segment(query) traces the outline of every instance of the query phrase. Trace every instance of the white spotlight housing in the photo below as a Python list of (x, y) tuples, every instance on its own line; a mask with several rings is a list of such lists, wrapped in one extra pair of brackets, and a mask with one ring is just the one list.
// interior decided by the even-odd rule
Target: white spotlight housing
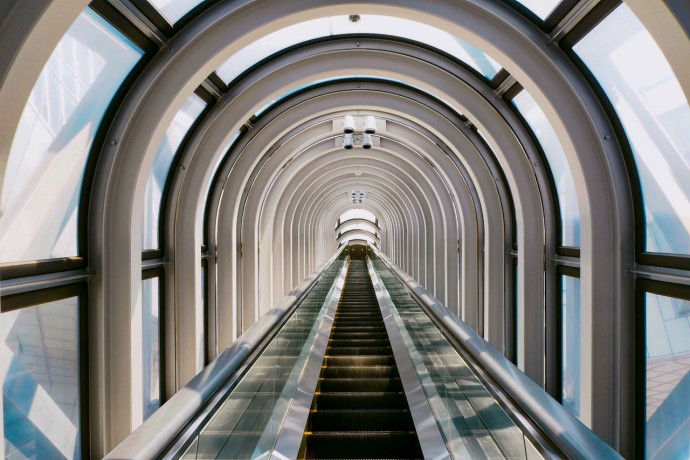
[(364, 132), (367, 134), (374, 134), (376, 131), (376, 120), (374, 116), (366, 116), (365, 119), (365, 127)]
[(370, 134), (364, 134), (362, 137), (362, 147), (365, 149), (371, 149), (372, 145), (372, 138)]
[(355, 121), (353, 116), (349, 115), (348, 115), (344, 117), (343, 122), (343, 131), (344, 133), (349, 134), (354, 133), (355, 129)]
[(354, 142), (353, 138), (353, 134), (349, 133), (351, 134), (345, 134), (344, 137), (344, 141), (343, 145), (345, 149), (352, 149), (353, 147)]

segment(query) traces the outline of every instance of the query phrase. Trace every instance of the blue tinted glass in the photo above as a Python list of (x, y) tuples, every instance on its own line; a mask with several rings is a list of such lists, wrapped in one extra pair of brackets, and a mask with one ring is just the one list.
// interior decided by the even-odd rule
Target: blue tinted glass
[(203, 365), (207, 365), (207, 361), (206, 345), (207, 341), (206, 332), (206, 326), (208, 319), (207, 313), (208, 309), (208, 295), (207, 291), (208, 287), (208, 270), (206, 266), (201, 266), (201, 273), (200, 296), (200, 302), (197, 310), (201, 318), (200, 324), (201, 328), (200, 333), (200, 343), (202, 347), (202, 354), (203, 358), (202, 361)]
[(543, 20), (547, 18), (552, 11), (557, 7), (561, 0), (516, 0), (520, 3), (527, 7), (539, 17)]
[(513, 102), (532, 129), (546, 155), (551, 173), (554, 179), (558, 195), (561, 218), (561, 244), (565, 246), (580, 247), (580, 216), (573, 176), (567, 162), (565, 153), (551, 124), (542, 109), (527, 91), (523, 90), (514, 98)]
[(1, 331), (6, 335), (0, 346), (0, 381), (3, 391), (2, 411), (4, 431), (4, 457), (10, 459), (81, 459), (80, 444), (80, 413), (78, 299), (74, 297), (5, 313), (0, 316)]
[(193, 93), (175, 116), (159, 148), (147, 183), (142, 225), (142, 249), (157, 249), (160, 245), (159, 238), (160, 210), (163, 191), (176, 153), (183, 139), (194, 122), (206, 106), (205, 102)]
[(690, 151), (690, 107), (681, 87), (668, 62), (650, 34), (629, 8), (623, 3), (573, 48), (591, 70), (607, 94), (624, 127), (633, 151), (643, 193), (646, 224), (646, 251), (654, 252), (690, 254)]
[(141, 51), (93, 11), (86, 9), (77, 19), (57, 45), (41, 73), (22, 114), (7, 161), (0, 159), (1, 194), (0, 199), (0, 263), (71, 256), (77, 255), (77, 216), (84, 171), (92, 144), (102, 118), (111, 100), (125, 78), (142, 55)]
[(562, 405), (576, 416), (580, 416), (580, 366), (581, 362), (580, 355), (581, 329), (580, 313), (580, 278), (561, 276), (562, 312)]
[[(221, 164), (225, 156), (230, 149), (241, 134), (241, 131), (237, 131), (221, 151), (222, 152), (217, 159), (211, 171), (208, 182), (205, 186), (201, 195), (200, 195), (202, 199), (206, 199), (202, 202), (202, 206), (206, 206), (211, 198), (210, 193), (210, 188)], [(208, 217), (204, 211), (198, 214), (200, 219), (203, 219)], [(203, 229), (204, 224), (201, 220), (197, 222), (197, 224), (199, 229)], [(204, 231), (203, 239), (206, 243), (207, 236)]]
[(149, 0), (152, 5), (172, 24), (176, 23), (181, 18), (192, 9), (204, 0)]
[(160, 407), (160, 364), (161, 360), (160, 347), (160, 295), (159, 278), (151, 278), (142, 281), (142, 305), (143, 359), (143, 399), (144, 409), (143, 413), (144, 421)]
[(645, 458), (670, 459), (690, 459), (690, 373), (690, 302), (683, 300), (647, 293), (645, 298), (646, 304), (646, 401)]

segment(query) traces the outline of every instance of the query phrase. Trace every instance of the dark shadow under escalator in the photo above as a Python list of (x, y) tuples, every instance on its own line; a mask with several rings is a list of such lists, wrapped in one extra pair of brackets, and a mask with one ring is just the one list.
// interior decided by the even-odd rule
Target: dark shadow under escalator
[(302, 453), (304, 458), (421, 458), (422, 454), (376, 297), (367, 269), (366, 262), (362, 260), (353, 260), (350, 265), (337, 311), (312, 408), (303, 442)]

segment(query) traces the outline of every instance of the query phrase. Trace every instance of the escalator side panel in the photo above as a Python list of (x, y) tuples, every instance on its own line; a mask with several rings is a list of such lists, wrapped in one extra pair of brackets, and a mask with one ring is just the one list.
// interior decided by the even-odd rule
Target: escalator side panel
[(399, 281), (382, 262), (376, 260), (373, 264), (394, 305), (396, 321), (415, 366), (430, 406), (453, 458), (507, 458), (516, 459), (539, 458), (532, 455), (535, 451), (530, 442), (502, 407), (474, 374), (471, 369)]
[(314, 337), (318, 316), (323, 310), (325, 301), (343, 264), (336, 262), (324, 274), (241, 379), (229, 392), (222, 403), (193, 440), (181, 458), (188, 459), (205, 459), (222, 458), (247, 459), (256, 457), (258, 451), (267, 452), (272, 449), (282, 424), (282, 419), (286, 413), (304, 363), (309, 352), (310, 342)]

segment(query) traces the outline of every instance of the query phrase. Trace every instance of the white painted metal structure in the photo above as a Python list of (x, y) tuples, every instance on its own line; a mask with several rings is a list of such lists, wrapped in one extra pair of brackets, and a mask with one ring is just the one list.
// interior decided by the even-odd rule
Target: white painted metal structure
[[(164, 400), (172, 396), (311, 273), (334, 255), (338, 247), (338, 218), (354, 206), (347, 196), (354, 190), (366, 190), (366, 200), (356, 206), (375, 214), (381, 252), (521, 368), (537, 384), (558, 395), (560, 325), (554, 318), (558, 297), (557, 266), (579, 267), (582, 338), (579, 352), (580, 420), (628, 458), (635, 450), (636, 385), (635, 290), (639, 277), (690, 285), (690, 270), (672, 264), (653, 267), (636, 260), (636, 213), (642, 207), (627, 155), (627, 140), (590, 81), (557, 42), (606, 1), (569, 1), (569, 10), (549, 34), (510, 4), (493, 0), (411, 2), (388, 0), (366, 3), (345, 0), (261, 1), (221, 1), (193, 11), (181, 25), (162, 32), (147, 15), (125, 0), (106, 0), (99, 11), (111, 11), (157, 46), (110, 110), (93, 151), (81, 213), (82, 265), (68, 271), (57, 269), (20, 276), (3, 285), (3, 297), (80, 281), (88, 281), (88, 329), (81, 331), (88, 343), (88, 407), (83, 418), (89, 425), (91, 456), (102, 457), (142, 423), (142, 269), (163, 269)], [(293, 47), (256, 64), (225, 89), (208, 78), (226, 60), (256, 39), (308, 19), (365, 12), (415, 21), (438, 28), (482, 50), (501, 64), (508, 75), (493, 84), (457, 59), (420, 44), (385, 36), (336, 36)], [(5, 164), (25, 105), (54, 46), (89, 3), (84, 0), (14, 0), (0, 7), (0, 162)], [(530, 92), (552, 124), (574, 180), (580, 214), (581, 243), (578, 252), (559, 252), (559, 212), (551, 175), (538, 142), (505, 95), (521, 87)], [(184, 141), (170, 174), (164, 204), (160, 253), (142, 261), (142, 219), (146, 186), (164, 133), (186, 100), (198, 87), (215, 97)], [(661, 48), (686, 95), (690, 95), (690, 12), (677, 1), (626, 0)], [(386, 121), (374, 136), (381, 142), (371, 150), (339, 148), (334, 122), (354, 113)]]

